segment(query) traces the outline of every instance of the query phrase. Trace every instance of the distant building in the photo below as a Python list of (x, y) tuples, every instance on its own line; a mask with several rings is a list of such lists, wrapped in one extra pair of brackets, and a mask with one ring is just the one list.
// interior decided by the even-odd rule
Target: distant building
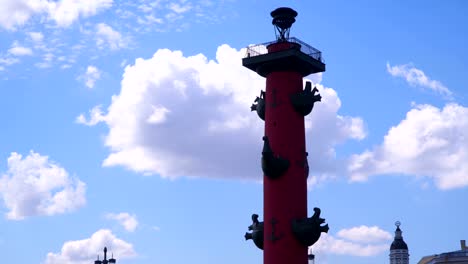
[(400, 228), (401, 223), (398, 220), (395, 224), (397, 228), (396, 228), (394, 241), (392, 243), (390, 249), (390, 264), (409, 264), (409, 258), (408, 247), (404, 240), (403, 241), (402, 232)]
[(465, 239), (460, 241), (461, 248), (460, 250), (451, 252), (444, 253), (433, 255), (423, 257), (418, 263), (419, 264), (468, 264), (468, 246), (467, 248)]

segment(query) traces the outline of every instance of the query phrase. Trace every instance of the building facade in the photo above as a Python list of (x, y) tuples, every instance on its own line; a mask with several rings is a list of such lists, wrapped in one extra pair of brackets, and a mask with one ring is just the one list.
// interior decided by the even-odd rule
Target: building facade
[(468, 264), (468, 249), (466, 245), (466, 241), (464, 240), (460, 240), (461, 249), (457, 251), (449, 252), (433, 255), (423, 257), (418, 263), (419, 264)]
[(390, 250), (390, 264), (409, 264), (409, 256), (408, 247), (404, 240), (403, 241), (402, 232), (400, 228), (401, 223), (398, 221), (394, 224), (396, 225), (395, 236), (394, 240), (391, 245)]

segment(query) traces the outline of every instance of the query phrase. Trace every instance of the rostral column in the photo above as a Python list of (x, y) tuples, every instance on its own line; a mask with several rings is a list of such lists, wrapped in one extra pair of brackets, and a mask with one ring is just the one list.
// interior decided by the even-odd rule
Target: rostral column
[(263, 249), (264, 255), (264, 264), (306, 264), (314, 255), (308, 255), (308, 248), (319, 239), (321, 232), (328, 232), (328, 225), (321, 225), (326, 221), (320, 217), (320, 208), (314, 208), (314, 215), (308, 218), (307, 207), (307, 179), (309, 171), (306, 148), (304, 117), (312, 111), (315, 102), (320, 101), (321, 97), (316, 88), (312, 88), (310, 82), (306, 82), (303, 90), (303, 77), (311, 74), (325, 71), (325, 65), (320, 51), (294, 37), (289, 37), (290, 29), (298, 13), (290, 8), (282, 7), (270, 12), (273, 19), (272, 23), (276, 30), (276, 40), (268, 43), (247, 47), (246, 55), (242, 62), (244, 66), (266, 78), (266, 89), (260, 93), (251, 107), (265, 123), (265, 131), (261, 162), (264, 178), (264, 207), (263, 222), (259, 221), (257, 214), (252, 215), (252, 225), (248, 227), (252, 232), (244, 234), (246, 239), (252, 239), (258, 248)]

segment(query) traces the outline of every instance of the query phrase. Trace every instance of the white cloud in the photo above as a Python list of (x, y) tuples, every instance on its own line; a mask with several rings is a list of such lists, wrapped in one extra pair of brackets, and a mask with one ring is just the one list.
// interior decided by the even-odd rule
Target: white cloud
[[(90, 64), (87, 68), (86, 72), (77, 79), (79, 79), (83, 80), (86, 86), (91, 89), (94, 88), (95, 82), (100, 79), (101, 75), (101, 71), (96, 67), (91, 65)], [(80, 121), (79, 119), (78, 122)]]
[(360, 225), (362, 226), (345, 229), (340, 230), (337, 234), (338, 237), (356, 242), (368, 243), (379, 242), (388, 240), (392, 239), (392, 235), (388, 232), (383, 230), (376, 226), (369, 227), (364, 225)]
[(135, 231), (138, 226), (138, 222), (136, 217), (135, 215), (131, 215), (128, 213), (120, 213), (116, 214), (112, 213), (109, 213), (104, 216), (108, 219), (115, 220), (121, 225), (129, 232), (131, 232)]
[(87, 17), (92, 16), (103, 10), (112, 6), (114, 0), (61, 0), (57, 1), (47, 0), (2, 0), (0, 7), (0, 26), (8, 30), (15, 30), (19, 26), (24, 25), (33, 15), (45, 15), (59, 26), (65, 27), (70, 25), (80, 17)]
[(50, 19), (54, 20), (59, 26), (65, 27), (70, 25), (80, 17), (87, 17), (95, 15), (99, 12), (112, 6), (114, 0), (61, 0), (57, 2), (53, 1), (48, 1), (47, 11)]
[(34, 65), (38, 68), (42, 69), (49, 68), (52, 66), (51, 63), (42, 61), (42, 62), (35, 63)]
[(31, 49), (26, 47), (24, 47), (18, 44), (18, 42), (14, 42), (12, 45), (12, 46), (8, 51), (9, 54), (16, 56), (23, 56), (32, 55), (33, 53)]
[(38, 43), (42, 42), (44, 38), (44, 35), (40, 32), (28, 32), (29, 36), (33, 42)]
[(100, 23), (96, 25), (96, 43), (99, 48), (102, 49), (108, 46), (111, 50), (115, 50), (127, 47), (127, 43), (119, 32), (114, 30), (113, 28), (108, 25), (104, 23)]
[(370, 227), (362, 225), (362, 226), (339, 230), (337, 236), (341, 238), (337, 238), (329, 234), (323, 233), (317, 243), (311, 247), (313, 254), (331, 254), (366, 257), (378, 255), (384, 252), (388, 251), (389, 246), (387, 241), (392, 240), (392, 235), (376, 226)]
[(186, 12), (193, 8), (192, 7), (190, 3), (183, 4), (173, 3), (169, 3), (167, 8), (174, 12), (178, 14), (181, 14)]
[(390, 129), (384, 139), (383, 143), (372, 150), (368, 150), (358, 155), (352, 156), (348, 167), (352, 181), (366, 181), (369, 176), (381, 174), (401, 174), (432, 178), (439, 189), (450, 189), (468, 186), (468, 108), (452, 103), (447, 105), (442, 109), (429, 105), (417, 105), (407, 113), (406, 118)]
[(312, 252), (315, 254), (328, 254), (343, 255), (365, 257), (378, 255), (384, 252), (388, 251), (389, 245), (385, 244), (362, 244), (349, 241), (342, 239), (338, 239), (330, 235), (322, 233), (322, 234), (318, 242), (312, 246)]
[(6, 57), (2, 58), (1, 56), (0, 59), (0, 64), (7, 65), (7, 66), (10, 65), (15, 64), (20, 62), (18, 58)]
[(416, 68), (410, 64), (391, 66), (388, 62), (386, 66), (388, 73), (395, 77), (401, 77), (405, 79), (410, 85), (415, 86), (419, 86), (431, 90), (448, 97), (452, 97), (452, 92), (445, 86), (440, 82), (436, 80), (432, 80), (427, 76), (425, 74), (422, 70)]
[(143, 17), (147, 20), (146, 21), (140, 20), (138, 20), (139, 23), (148, 24), (161, 24), (163, 23), (163, 19), (156, 17), (153, 15), (146, 15)]
[(82, 239), (83, 240), (68, 241), (64, 243), (59, 253), (55, 253), (49, 252), (46, 257), (45, 264), (88, 264), (93, 262), (98, 254), (102, 256), (104, 247), (107, 247), (109, 256), (108, 258), (113, 255), (118, 260), (135, 257), (136, 254), (133, 248), (133, 245), (123, 240), (118, 238), (109, 230), (101, 229), (94, 233), (90, 238)]
[(166, 121), (167, 117), (166, 117), (170, 110), (169, 110), (163, 106), (152, 106), (152, 112), (149, 117), (148, 116), (147, 122), (153, 124), (163, 123)]
[(24, 158), (19, 153), (12, 153), (8, 159), (8, 170), (0, 179), (0, 193), (9, 212), (6, 214), (7, 218), (15, 220), (20, 220), (30, 216), (43, 215), (53, 215), (72, 211), (82, 206), (86, 203), (85, 194), (85, 184), (79, 180), (70, 177), (65, 169), (50, 160), (46, 157), (32, 151)]
[[(238, 51), (226, 45), (218, 47), (215, 61), (210, 61), (201, 54), (185, 58), (180, 51), (159, 50), (149, 59), (137, 59), (134, 64), (126, 66), (121, 85), (120, 95), (114, 96), (105, 116), (100, 113), (94, 120), (104, 122), (110, 129), (105, 141), (111, 152), (103, 163), (104, 167), (119, 165), (138, 172), (172, 178), (181, 176), (204, 177), (230, 177), (256, 179), (260, 178), (259, 166), (264, 122), (254, 113), (250, 112), (250, 106), (255, 98), (265, 86), (265, 79), (240, 65), (244, 51)], [(336, 145), (350, 139), (362, 139), (365, 135), (361, 118), (336, 115), (342, 103), (333, 89), (317, 85), (323, 98), (306, 120), (308, 142), (313, 142), (309, 146), (309, 161), (312, 177), (336, 173), (338, 169), (344, 169), (344, 165), (339, 165), (334, 154)], [(86, 117), (80, 116), (80, 122), (85, 123)]]
[(24, 25), (30, 18), (33, 14), (38, 13), (44, 11), (45, 5), (45, 1), (41, 0), (3, 0), (0, 5), (0, 26), (8, 30), (15, 30), (17, 26)]
[(105, 117), (102, 112), (101, 107), (99, 104), (98, 106), (96, 106), (89, 111), (90, 118), (88, 121), (86, 118), (84, 115), (85, 114), (81, 114), (76, 118), (76, 122), (80, 124), (83, 124), (89, 126), (93, 126), (100, 122), (105, 121)]

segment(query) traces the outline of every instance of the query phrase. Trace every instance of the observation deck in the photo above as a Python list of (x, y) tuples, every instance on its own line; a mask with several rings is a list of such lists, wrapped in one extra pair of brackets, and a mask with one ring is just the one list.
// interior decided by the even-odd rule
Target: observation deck
[(321, 52), (308, 44), (294, 37), (291, 37), (260, 44), (248, 46), (246, 49), (246, 53), (242, 61), (243, 66), (244, 66), (264, 77), (266, 77), (271, 71), (298, 71), (304, 76), (311, 74), (325, 71), (325, 64)]

